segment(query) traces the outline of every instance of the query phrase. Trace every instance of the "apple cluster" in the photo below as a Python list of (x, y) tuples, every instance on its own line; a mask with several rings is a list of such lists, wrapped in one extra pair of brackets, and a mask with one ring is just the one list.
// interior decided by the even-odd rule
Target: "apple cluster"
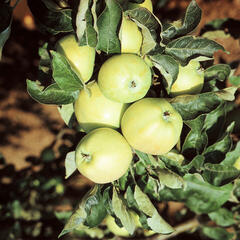
[[(151, 60), (142, 57), (140, 53), (142, 42), (142, 34), (136, 23), (129, 19), (123, 16), (120, 32), (121, 50), (121, 54), (117, 54), (109, 56), (106, 61), (102, 64), (98, 72), (97, 81), (89, 81), (92, 76), (95, 64), (96, 49), (88, 46), (79, 46), (75, 36), (72, 34), (66, 36), (59, 41), (57, 45), (57, 51), (64, 55), (68, 60), (74, 70), (85, 85), (74, 104), (75, 115), (80, 127), (86, 134), (79, 143), (76, 149), (76, 165), (81, 174), (85, 176), (94, 182), (102, 184), (112, 182), (118, 179), (126, 173), (132, 160), (134, 149), (148, 154), (157, 155), (161, 155), (170, 151), (178, 142), (182, 131), (183, 121), (181, 116), (165, 98), (150, 98), (146, 96), (152, 84), (153, 77)], [(170, 96), (177, 96), (186, 93), (197, 93), (202, 90), (203, 82), (203, 73), (199, 72), (200, 64), (196, 61), (190, 61), (186, 67), (179, 66), (179, 72), (178, 77), (172, 86)], [(151, 1), (147, 0), (141, 4), (131, 4), (128, 8), (134, 8), (140, 5), (152, 12), (152, 5)], [(192, 79), (196, 79), (195, 83)]]

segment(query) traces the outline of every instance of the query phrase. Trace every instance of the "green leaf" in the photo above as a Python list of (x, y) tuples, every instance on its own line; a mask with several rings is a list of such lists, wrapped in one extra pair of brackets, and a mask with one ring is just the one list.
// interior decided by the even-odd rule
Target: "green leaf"
[(72, 68), (70, 64), (64, 56), (57, 52), (53, 51), (51, 51), (52, 57), (53, 55), (52, 63), (53, 77), (56, 82), (61, 89), (67, 91), (75, 91), (83, 89), (84, 85)]
[(202, 231), (204, 232), (202, 233), (211, 239), (218, 240), (232, 240), (234, 235), (235, 234), (230, 233), (226, 230), (224, 228), (216, 227), (203, 227)]
[(59, 88), (57, 84), (55, 83), (49, 86), (44, 90), (35, 82), (33, 81), (27, 80), (27, 90), (29, 94), (32, 98), (40, 103), (45, 104), (52, 104), (59, 105), (68, 104), (73, 102), (77, 99), (79, 92), (79, 91), (72, 92), (68, 91), (65, 91)]
[(224, 128), (226, 112), (226, 102), (223, 102), (215, 109), (206, 115), (206, 116), (203, 128), (206, 129), (207, 133), (209, 137), (210, 141), (215, 141), (220, 138), (225, 130)]
[(135, 208), (137, 211), (138, 207), (137, 203), (134, 197), (134, 194), (132, 188), (129, 186), (128, 186), (126, 191), (126, 195), (125, 199), (126, 197), (128, 207), (132, 208), (133, 209)]
[(183, 120), (191, 120), (204, 113), (208, 113), (212, 111), (213, 110), (224, 101), (231, 101), (235, 99), (234, 95), (237, 88), (229, 87), (231, 88), (226, 88), (219, 91), (211, 92), (204, 93), (196, 95), (184, 95), (178, 96), (174, 98), (169, 99), (169, 101), (173, 106), (180, 114), (182, 116)]
[(181, 36), (185, 35), (190, 32), (194, 30), (198, 25), (200, 23), (201, 17), (201, 10), (195, 0), (193, 0), (189, 5), (186, 11), (183, 21), (183, 24), (182, 22), (179, 24), (180, 26), (175, 22), (171, 24), (169, 24), (165, 30), (161, 33), (161, 36), (166, 39), (170, 39)]
[(216, 64), (218, 65), (214, 65), (208, 68), (204, 71), (204, 77), (205, 81), (215, 80), (222, 81), (226, 81), (228, 78), (231, 72), (231, 69), (229, 65), (225, 64)]
[(42, 150), (40, 157), (41, 158), (43, 162), (48, 163), (54, 161), (56, 158), (55, 153), (53, 149), (54, 148), (48, 147), (46, 147), (46, 148)]
[(229, 210), (225, 208), (220, 208), (216, 211), (212, 212), (208, 214), (211, 220), (215, 222), (218, 225), (223, 227), (227, 227), (232, 225), (235, 224), (235, 221), (233, 213)]
[(211, 27), (213, 29), (221, 29), (224, 23), (226, 23), (229, 19), (230, 18), (225, 18), (223, 19), (215, 19), (207, 23), (206, 26)]
[(8, 39), (10, 35), (11, 30), (12, 12), (12, 8), (6, 3), (0, 3), (0, 61), (2, 57), (2, 50), (4, 45)]
[(184, 156), (174, 149), (169, 152), (163, 155), (158, 156), (164, 163), (166, 168), (170, 169), (176, 173), (180, 173), (178, 174), (183, 175), (185, 174), (185, 171), (183, 167), (182, 168), (182, 164), (185, 158), (184, 157)]
[(223, 30), (216, 30), (212, 31), (208, 31), (203, 34), (202, 33), (202, 37), (207, 38), (212, 40), (217, 39), (225, 39), (230, 37), (232, 36), (228, 33), (227, 33)]
[(217, 96), (224, 100), (225, 101), (234, 101), (235, 99), (235, 93), (238, 88), (234, 86), (235, 87), (231, 87), (225, 88), (215, 92)]
[(72, 152), (67, 153), (65, 160), (65, 168), (66, 172), (65, 176), (66, 174), (65, 179), (66, 179), (72, 175), (75, 171), (77, 168), (75, 160), (75, 151), (70, 151)]
[[(152, 155), (141, 152), (137, 150), (135, 150), (136, 153), (138, 157), (144, 165), (150, 172), (152, 166), (153, 167), (155, 167), (153, 168), (159, 167), (161, 163), (158, 162)], [(163, 166), (164, 168), (164, 165)]]
[(186, 190), (187, 194), (186, 205), (192, 210), (197, 213), (208, 213), (217, 209), (225, 203), (229, 199), (231, 192), (232, 188), (232, 184), (221, 186), (223, 187), (216, 187), (204, 181), (197, 178), (196, 176), (192, 175), (186, 175), (183, 179), (187, 182), (187, 186)]
[(73, 123), (75, 119), (74, 108), (72, 103), (69, 104), (58, 106), (58, 110), (63, 120), (68, 127), (71, 128), (73, 127)]
[(240, 142), (239, 140), (237, 144), (234, 149), (234, 150), (231, 151), (226, 153), (226, 155), (224, 159), (220, 164), (224, 166), (233, 166), (235, 162), (238, 158), (240, 155)]
[(151, 217), (153, 216), (155, 209), (155, 208), (148, 196), (144, 193), (143, 194), (142, 190), (136, 185), (135, 184), (134, 197), (138, 205), (140, 210), (145, 214)]
[(203, 176), (205, 180), (214, 185), (217, 186), (223, 185), (233, 181), (235, 179), (240, 176), (240, 171), (235, 168), (236, 167), (230, 166), (226, 166), (218, 164), (205, 163), (204, 168), (202, 176)]
[(174, 172), (168, 169), (161, 169), (157, 170), (159, 180), (161, 184), (173, 189), (183, 188), (184, 184), (184, 181), (181, 176), (178, 175)]
[(0, 32), (0, 61), (2, 57), (2, 52), (4, 44), (5, 44), (9, 37), (11, 32), (11, 26), (7, 27), (3, 32)]
[(2, 53), (3, 47), (8, 39), (10, 35), (11, 31), (11, 26), (10, 26), (8, 27), (4, 30), (5, 31), (0, 32), (0, 61), (2, 57)]
[(42, 31), (51, 33), (52, 34), (56, 34), (62, 32), (71, 32), (75, 29), (73, 29), (72, 20), (72, 10), (70, 9), (60, 9), (56, 7), (55, 9), (47, 4), (46, 5), (46, 1), (39, 0), (39, 1), (32, 0), (28, 0), (28, 5), (31, 11), (34, 16), (34, 18), (39, 27)]
[(224, 159), (226, 153), (231, 150), (232, 144), (232, 139), (230, 135), (231, 131), (232, 132), (234, 125), (234, 123), (232, 123), (227, 129), (223, 137), (216, 142), (209, 146), (203, 153), (205, 158), (207, 162), (216, 163), (218, 163)]
[(72, 231), (77, 228), (84, 222), (87, 217), (87, 213), (85, 209), (85, 205), (88, 198), (97, 193), (98, 189), (97, 185), (96, 187), (95, 185), (90, 191), (85, 194), (80, 203), (77, 210), (72, 214), (68, 221), (65, 225), (63, 230), (61, 232), (58, 237), (59, 238), (64, 235)]
[(88, 197), (85, 204), (85, 208), (87, 215), (86, 219), (84, 223), (86, 225), (90, 227), (90, 228), (98, 226), (103, 220), (106, 216), (107, 215), (107, 211), (104, 204), (104, 198), (101, 193), (99, 185), (96, 186), (97, 190), (95, 193)]
[(124, 15), (128, 17), (132, 20), (141, 28), (143, 37), (143, 41), (141, 49), (142, 56), (146, 54), (152, 50), (157, 46), (157, 38), (161, 36), (157, 36), (157, 31), (162, 28), (161, 27), (159, 20), (145, 8), (139, 7), (141, 8), (137, 8), (130, 10), (124, 11)]
[(120, 190), (125, 190), (127, 186), (129, 172), (128, 170), (121, 178), (117, 180), (118, 182), (118, 183)]
[(184, 169), (188, 172), (194, 168), (195, 170), (199, 171), (201, 170), (204, 163), (204, 159), (205, 160), (204, 156), (200, 155), (198, 155), (194, 157), (191, 162), (183, 166), (183, 170)]
[(189, 120), (184, 122), (191, 130), (190, 131), (186, 137), (182, 147), (182, 152), (186, 154), (186, 152), (189, 153), (191, 153), (191, 155), (195, 154), (199, 154), (203, 152), (203, 151), (207, 145), (208, 141), (208, 137), (206, 133), (206, 129), (202, 126), (204, 126), (204, 122), (206, 118), (206, 115), (201, 115), (199, 116), (193, 120)]
[(96, 23), (94, 22), (95, 20), (94, 16), (96, 16), (96, 0), (83, 0), (79, 2), (78, 12), (76, 18), (76, 24), (77, 30), (76, 30), (80, 45), (87, 45), (92, 47), (96, 47), (97, 43), (97, 30), (95, 25)]
[(165, 50), (166, 54), (173, 56), (176, 59), (182, 62), (182, 63), (187, 64), (190, 59), (197, 56), (203, 56), (212, 57), (214, 53), (215, 52), (219, 50), (225, 50), (222, 46), (215, 42), (211, 40), (198, 37), (189, 36), (185, 36), (180, 38), (179, 38), (168, 43)]
[(100, 228), (96, 227), (90, 228), (82, 224), (80, 226), (79, 224), (79, 228), (78, 226), (75, 232), (78, 237), (82, 236), (83, 233), (84, 237), (86, 237), (86, 235), (93, 239), (104, 239), (104, 230)]
[(48, 49), (48, 43), (44, 43), (42, 47), (39, 48), (38, 53), (40, 57), (40, 58), (38, 66), (38, 73), (37, 78), (40, 82), (45, 84), (46, 82), (46, 85), (50, 83), (52, 83), (52, 75), (51, 58), (50, 53)]
[(71, 217), (72, 213), (72, 211), (61, 211), (57, 212), (55, 211), (54, 213), (57, 219), (61, 221), (65, 221), (64, 222)]
[(11, 211), (14, 219), (19, 219), (21, 216), (22, 207), (20, 201), (18, 200), (14, 200), (11, 204)]
[(185, 182), (186, 186), (184, 189), (171, 189), (165, 188), (159, 192), (160, 201), (179, 201), (184, 202), (187, 207), (192, 211), (198, 214), (205, 213), (209, 214), (207, 213), (218, 210), (224, 203), (228, 201), (232, 192), (233, 188), (233, 184), (228, 184), (220, 187), (212, 185), (202, 179), (201, 175), (197, 174), (186, 174), (183, 178)]
[(160, 72), (163, 76), (165, 81), (164, 82), (164, 86), (168, 94), (170, 93), (171, 87), (176, 80), (178, 75), (179, 69), (179, 65), (171, 56), (167, 55), (160, 55), (160, 54), (158, 55), (150, 56), (150, 60), (151, 59), (153, 64)]
[[(239, 39), (239, 32), (235, 30), (238, 29), (240, 25), (240, 21), (238, 19), (228, 18), (225, 18), (221, 19), (214, 19), (214, 20), (207, 23), (201, 31), (201, 34), (205, 34), (209, 32), (208, 31), (216, 32), (218, 34), (222, 29), (222, 34), (221, 32), (222, 36), (224, 31), (225, 35), (229, 35), (236, 39)], [(218, 32), (215, 30), (219, 30)]]
[(155, 210), (152, 217), (147, 219), (147, 223), (148, 225), (154, 232), (164, 234), (169, 234), (175, 231), (174, 230), (161, 216), (160, 216), (156, 209)]
[(143, 161), (139, 160), (141, 161), (138, 161), (135, 165), (135, 170), (136, 174), (141, 176), (145, 174), (147, 172), (146, 167), (146, 166)]
[(39, 69), (46, 73), (51, 69), (51, 60), (50, 55), (48, 51), (48, 44), (46, 43), (41, 47), (39, 48), (38, 53), (40, 57), (39, 65)]
[(231, 76), (229, 79), (230, 84), (235, 85), (233, 86), (238, 86), (239, 88), (240, 84), (240, 75), (238, 76)]
[(121, 7), (120, 6), (117, 1), (113, 0), (106, 0), (105, 3), (106, 3), (106, 7), (104, 10), (98, 18), (97, 22), (98, 32), (98, 40), (97, 49), (106, 52), (107, 54), (114, 53), (120, 53), (121, 49), (120, 48), (120, 41), (118, 37), (118, 27), (121, 19), (122, 13)]
[(104, 189), (103, 194), (103, 199), (104, 205), (109, 215), (114, 215), (114, 213), (112, 205), (112, 197), (111, 199), (112, 194), (110, 193), (112, 193), (113, 185), (111, 185)]
[(158, 233), (167, 234), (168, 234), (174, 231), (174, 229), (161, 217), (152, 203), (146, 194), (142, 192), (142, 191), (137, 185), (135, 186), (134, 197), (138, 205), (140, 210), (145, 214), (149, 216), (147, 219), (148, 226), (154, 231)]
[(158, 179), (156, 179), (149, 175), (145, 176), (142, 176), (141, 180), (144, 182), (144, 189), (143, 189), (145, 193), (158, 200), (159, 198), (159, 192), (163, 187), (160, 183)]
[(121, 198), (116, 191), (116, 190), (114, 187), (113, 189), (112, 204), (113, 210), (116, 216), (120, 219), (123, 226), (131, 235), (134, 233), (135, 229), (135, 223), (133, 218), (127, 208), (125, 204)]
[(203, 94), (195, 95), (181, 95), (177, 97), (169, 99), (170, 102), (173, 106), (180, 114), (182, 116), (183, 120), (190, 120), (194, 119), (203, 113), (207, 113), (211, 111), (217, 107), (222, 101), (216, 94), (212, 93), (201, 93)]

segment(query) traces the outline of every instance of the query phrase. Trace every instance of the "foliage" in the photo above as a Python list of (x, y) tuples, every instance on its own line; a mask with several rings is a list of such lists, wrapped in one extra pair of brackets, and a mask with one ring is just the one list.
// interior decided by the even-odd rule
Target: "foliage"
[[(7, 164), (3, 156), (1, 156), (0, 185), (1, 190), (0, 209), (0, 222), (3, 227), (1, 230), (1, 239), (18, 239), (23, 238), (27, 239), (42, 238), (47, 239), (55, 236), (55, 232), (60, 230), (63, 223), (55, 216), (54, 212), (57, 206), (60, 205), (60, 198), (62, 198), (66, 189), (63, 175), (64, 171), (64, 168), (61, 162), (66, 149), (62, 152), (60, 158), (56, 158), (53, 148), (49, 147), (43, 150), (39, 158), (29, 157), (26, 160), (30, 163), (29, 166), (21, 170), (15, 169), (14, 164)], [(59, 150), (63, 151), (63, 145)], [(48, 176), (51, 171), (51, 177)]]
[[(182, 221), (194, 216), (199, 221), (197, 231), (209, 239), (239, 239), (240, 213), (239, 203), (240, 193), (239, 170), (233, 166), (239, 155), (239, 145), (232, 136), (235, 122), (226, 123), (228, 111), (234, 103), (239, 82), (239, 76), (233, 76), (231, 67), (227, 64), (219, 64), (213, 65), (213, 54), (218, 51), (225, 51), (221, 45), (212, 39), (211, 35), (195, 36), (190, 34), (198, 25), (201, 19), (201, 10), (195, 0), (191, 1), (182, 20), (171, 23), (163, 23), (153, 14), (144, 8), (127, 9), (126, 1), (114, 0), (81, 0), (79, 7), (67, 0), (64, 6), (50, 0), (28, 0), (29, 6), (41, 31), (55, 36), (56, 40), (66, 33), (75, 31), (80, 45), (88, 45), (95, 48), (99, 54), (94, 73), (98, 72), (99, 65), (113, 54), (121, 54), (121, 43), (119, 37), (119, 28), (122, 16), (126, 16), (137, 24), (143, 35), (143, 42), (140, 54), (143, 57), (148, 57), (154, 66), (152, 70), (157, 78), (150, 90), (158, 97), (167, 98), (172, 105), (180, 114), (184, 121), (184, 126), (179, 143), (172, 151), (164, 155), (154, 156), (134, 150), (134, 160), (128, 172), (118, 180), (112, 183), (103, 185), (96, 185), (84, 195), (76, 209), (69, 218), (59, 237), (71, 232), (83, 233), (91, 237), (101, 237), (109, 233), (103, 229), (104, 219), (108, 214), (113, 216), (117, 224), (126, 228), (131, 235), (137, 227), (132, 216), (128, 211), (133, 211), (138, 215), (143, 228), (162, 234), (170, 234), (175, 231), (166, 214), (158, 208), (160, 203), (164, 204), (166, 210), (166, 203), (172, 201), (183, 202), (187, 210), (181, 216)], [(30, 96), (40, 103), (57, 105), (66, 124), (75, 130), (79, 130), (75, 120), (72, 105), (75, 101), (80, 90), (85, 87), (63, 55), (58, 54), (51, 45), (45, 44), (40, 50), (40, 62), (39, 71), (45, 73), (38, 83), (27, 79), (27, 89)], [(40, 201), (51, 201), (61, 198), (61, 194), (52, 189), (59, 184), (64, 188), (62, 171), (62, 178), (42, 179), (41, 171), (21, 181), (12, 166), (5, 166), (1, 171), (5, 174), (9, 171), (14, 176), (13, 181), (10, 185), (3, 184), (2, 192), (8, 197), (7, 186), (16, 185), (19, 190), (14, 196), (10, 196), (8, 203), (3, 198), (1, 219), (17, 219), (13, 228), (7, 231), (7, 236), (13, 232), (25, 231), (22, 224), (23, 213), (27, 211), (27, 200), (35, 203), (36, 199), (32, 200), (32, 194), (41, 194)], [(177, 77), (179, 69), (178, 64), (185, 65), (192, 59), (197, 59), (201, 62), (204, 73), (205, 81), (203, 91), (195, 95), (183, 95), (173, 98), (169, 96), (170, 90)], [(1, 49), (8, 36), (10, 26), (11, 10), (7, 14), (4, 23), (0, 25)], [(76, 169), (74, 156), (74, 151), (70, 151), (65, 159), (66, 178), (70, 177)], [(228, 19), (210, 22), (208, 26), (216, 30), (223, 29)], [(37, 222), (40, 218), (49, 216), (49, 212), (34, 212), (29, 219)], [(52, 165), (59, 163), (50, 156), (47, 161), (47, 169), (53, 173)], [(226, 88), (224, 83), (229, 79), (233, 82), (233, 86)], [(46, 83), (46, 78), (51, 80), (51, 85), (43, 86), (39, 82)], [(8, 3), (2, 3), (3, 8), (9, 9)], [(231, 227), (232, 233), (228, 232), (228, 227)], [(59, 217), (68, 218), (64, 214)], [(161, 1), (160, 6), (167, 1)], [(95, 78), (95, 73), (91, 80)]]

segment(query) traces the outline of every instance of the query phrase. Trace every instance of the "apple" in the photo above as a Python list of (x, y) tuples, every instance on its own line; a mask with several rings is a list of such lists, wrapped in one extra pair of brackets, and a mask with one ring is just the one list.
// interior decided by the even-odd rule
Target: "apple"
[(88, 89), (89, 89), (90, 93), (84, 89), (80, 91), (78, 98), (75, 102), (74, 107), (75, 115), (78, 122), (81, 128), (87, 133), (94, 129), (102, 127), (109, 127), (115, 129), (119, 128), (121, 119), (124, 113), (128, 106), (128, 104), (124, 103), (120, 103), (110, 100), (103, 95), (99, 88), (97, 82), (94, 82), (87, 85)]
[(110, 232), (112, 232), (115, 236), (130, 237), (130, 235), (127, 230), (123, 227), (120, 227), (115, 223), (115, 219), (110, 215), (109, 215), (105, 218), (105, 222), (107, 227)]
[(183, 66), (179, 65), (179, 71), (178, 76), (176, 80), (173, 84), (171, 88), (170, 95), (174, 97), (179, 95), (188, 94), (195, 94), (200, 93), (203, 87), (204, 81), (204, 73), (200, 68), (200, 64), (199, 62), (195, 60), (191, 60), (188, 64), (189, 65)]
[(147, 9), (151, 12), (153, 12), (153, 8), (152, 1), (150, 0), (145, 0), (144, 2), (140, 4), (134, 3), (128, 3), (128, 9), (132, 9), (140, 7), (143, 7)]
[(118, 132), (110, 128), (99, 128), (92, 131), (83, 137), (77, 146), (75, 154), (76, 164), (77, 168), (81, 174), (96, 183), (103, 184), (112, 182), (118, 179), (125, 174), (132, 160), (132, 152), (131, 148), (123, 136)]
[[(128, 232), (124, 227), (119, 227), (116, 223), (114, 218), (110, 215), (109, 215), (105, 218), (105, 222), (108, 229), (111, 232), (116, 236), (129, 237), (133, 237)], [(143, 229), (139, 219), (139, 217), (134, 211), (130, 211), (130, 213), (134, 220), (135, 224), (137, 228), (141, 229), (144, 236), (151, 236), (156, 233), (151, 230)]]
[(123, 16), (120, 30), (120, 34), (121, 48), (121, 53), (134, 53), (139, 54), (140, 52), (141, 47), (143, 38), (142, 37), (141, 31), (138, 28), (137, 24), (131, 20), (124, 16)]
[(240, 169), (240, 157), (238, 157), (234, 164), (234, 167), (238, 169), (239, 171)]
[(56, 50), (63, 55), (64, 55), (69, 62), (73, 70), (75, 71), (78, 76), (84, 83), (88, 81), (91, 77), (93, 73), (94, 66), (95, 60), (95, 48), (85, 45), (87, 46), (79, 46), (79, 45), (74, 34), (69, 34), (58, 41), (56, 45)]
[(129, 143), (133, 148), (146, 153), (156, 155), (160, 155), (164, 154), (168, 152), (175, 146), (179, 139), (182, 130), (183, 122), (181, 115), (177, 112), (167, 100), (163, 98), (144, 98), (134, 103), (127, 109), (122, 118), (121, 125), (122, 132), (124, 136)]
[(137, 55), (133, 54), (119, 54), (111, 57), (104, 62), (99, 71), (98, 77), (98, 81), (99, 87), (103, 94), (108, 98), (114, 101), (124, 103), (128, 103), (133, 102), (144, 97), (148, 91), (151, 85), (152, 81), (152, 76), (150, 67), (148, 66), (142, 58)]

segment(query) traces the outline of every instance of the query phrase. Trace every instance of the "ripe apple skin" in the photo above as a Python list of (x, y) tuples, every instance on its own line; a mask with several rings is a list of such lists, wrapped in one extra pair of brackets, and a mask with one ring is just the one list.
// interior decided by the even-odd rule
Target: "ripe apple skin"
[(112, 182), (118, 179), (125, 174), (132, 160), (132, 152), (131, 148), (123, 136), (118, 132), (110, 128), (99, 128), (92, 131), (82, 138), (77, 146), (75, 154), (76, 164), (78, 169), (80, 173), (92, 181), (96, 183), (103, 184)]
[(150, 0), (145, 0), (144, 2), (140, 4), (134, 3), (129, 3), (128, 5), (128, 9), (133, 9), (139, 7), (143, 7), (147, 9), (151, 12), (153, 12), (153, 8), (152, 1)]
[[(121, 228), (115, 223), (115, 219), (110, 215), (109, 215), (105, 218), (105, 222), (107, 227), (113, 234), (117, 236), (128, 237), (132, 237), (124, 227), (121, 227)], [(134, 220), (135, 224), (137, 228), (141, 228), (142, 231), (144, 236), (151, 236), (156, 233), (151, 230), (143, 229), (142, 230), (142, 226), (140, 222), (139, 217), (135, 212), (131, 211), (130, 212), (130, 213)]]
[(240, 157), (238, 157), (234, 164), (234, 167), (238, 169), (239, 171), (240, 169)]
[(134, 53), (139, 54), (140, 52), (141, 47), (142, 43), (142, 34), (138, 27), (136, 23), (124, 16), (123, 15), (120, 31), (121, 51), (121, 53)]
[(144, 98), (134, 103), (128, 108), (124, 114), (121, 122), (121, 126), (122, 132), (124, 136), (129, 143), (133, 148), (146, 153), (156, 155), (160, 155), (164, 154), (168, 152), (175, 146), (179, 139), (183, 125), (183, 121), (181, 116), (172, 106), (166, 99), (160, 98)]
[(198, 69), (201, 67), (199, 62), (195, 60), (191, 60), (188, 64), (189, 65), (183, 66), (179, 65), (179, 72), (178, 76), (176, 80), (173, 84), (171, 88), (170, 95), (174, 97), (177, 96), (185, 94), (196, 94), (200, 93), (203, 87), (204, 81), (204, 72)]
[(103, 95), (98, 86), (97, 82), (95, 82), (87, 85), (90, 91), (90, 94), (84, 89), (80, 91), (78, 98), (75, 102), (74, 107), (75, 115), (78, 122), (81, 128), (87, 133), (94, 129), (102, 127), (109, 127), (115, 129), (119, 128), (122, 116), (125, 111), (129, 105), (128, 104), (115, 102), (110, 100)]
[(130, 237), (130, 235), (127, 230), (123, 227), (119, 227), (115, 222), (115, 219), (110, 215), (109, 215), (105, 218), (105, 222), (109, 231), (112, 232), (115, 236)]
[(74, 34), (70, 34), (62, 38), (57, 42), (56, 47), (57, 51), (66, 57), (73, 69), (79, 77), (83, 82), (87, 82), (91, 77), (93, 73), (94, 66), (95, 60), (95, 48), (90, 47), (86, 45), (87, 46), (79, 46)]
[(152, 75), (150, 67), (148, 66), (142, 58), (134, 54), (121, 54), (117, 55), (114, 55), (104, 62), (100, 69), (98, 76), (98, 81), (99, 87), (103, 94), (108, 98), (114, 101), (124, 103), (128, 103), (133, 102), (144, 97), (148, 91), (151, 85), (152, 81)]

